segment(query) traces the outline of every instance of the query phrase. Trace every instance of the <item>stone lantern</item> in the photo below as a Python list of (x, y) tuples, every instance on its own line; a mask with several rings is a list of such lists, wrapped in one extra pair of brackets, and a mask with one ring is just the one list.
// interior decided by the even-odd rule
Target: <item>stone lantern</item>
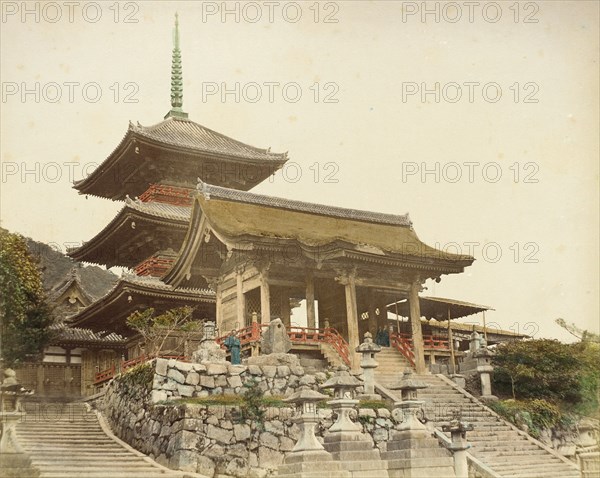
[(358, 424), (350, 421), (350, 413), (360, 401), (354, 398), (356, 388), (361, 384), (355, 377), (350, 374), (348, 367), (344, 366), (340, 366), (337, 370), (336, 374), (324, 383), (320, 389), (332, 389), (334, 393), (334, 399), (327, 402), (337, 414), (337, 421), (329, 428), (329, 432), (352, 432), (361, 431), (362, 427)]
[(417, 415), (424, 403), (418, 400), (418, 390), (423, 389), (429, 386), (420, 380), (414, 378), (411, 369), (406, 369), (400, 381), (396, 384), (389, 387), (391, 390), (401, 390), (401, 401), (393, 404), (402, 410), (404, 418), (402, 422), (397, 428), (399, 430), (426, 430), (425, 426), (418, 420)]
[(461, 421), (461, 414), (460, 410), (455, 410), (453, 413), (453, 418), (448, 425), (443, 425), (442, 430), (451, 434), (451, 442), (449, 449), (453, 452), (455, 473), (457, 478), (468, 478), (468, 467), (466, 451), (471, 446), (467, 443), (466, 436), (466, 432), (474, 429), (472, 424)]
[(16, 374), (14, 370), (8, 368), (4, 370), (4, 378), (0, 386), (0, 470), (4, 471), (3, 476), (26, 476), (34, 478), (39, 476), (39, 470), (32, 467), (30, 460), (16, 439), (15, 434), (15, 430), (16, 424), (23, 420), (25, 413), (20, 403), (21, 399), (34, 393), (26, 389), (19, 384), (16, 378)]
[(315, 435), (315, 427), (319, 420), (316, 403), (330, 397), (312, 390), (306, 386), (304, 386), (288, 398), (283, 401), (295, 404), (299, 413), (295, 420), (298, 424), (300, 429), (300, 436), (291, 453), (295, 453), (313, 451), (322, 451), (326, 453), (322, 445), (317, 439)]
[(481, 387), (481, 399), (491, 401), (497, 400), (497, 397), (492, 394), (491, 381), (491, 376), (493, 371), (493, 367), (490, 361), (495, 353), (487, 348), (487, 343), (484, 338), (478, 338), (479, 346), (474, 353), (477, 365), (477, 371), (480, 377)]
[(381, 351), (381, 347), (373, 342), (371, 333), (367, 331), (364, 335), (364, 342), (359, 345), (355, 350), (357, 352), (362, 354), (360, 365), (363, 370), (364, 384), (364, 392), (360, 397), (361, 399), (370, 400), (376, 400), (381, 399), (381, 395), (375, 394), (374, 383), (374, 369), (377, 368), (378, 364), (375, 359), (375, 355)]
[(203, 339), (214, 340), (216, 335), (216, 326), (214, 322), (210, 321), (206, 321), (203, 325)]

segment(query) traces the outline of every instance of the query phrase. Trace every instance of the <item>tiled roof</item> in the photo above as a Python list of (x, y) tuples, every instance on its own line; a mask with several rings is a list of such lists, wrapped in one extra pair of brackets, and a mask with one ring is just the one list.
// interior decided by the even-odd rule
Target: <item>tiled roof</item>
[(219, 153), (250, 160), (285, 161), (288, 153), (271, 153), (269, 149), (260, 149), (235, 140), (187, 119), (170, 117), (160, 123), (152, 126), (146, 127), (139, 124), (135, 125), (130, 124), (130, 129), (139, 135), (156, 141), (180, 147), (211, 153)]
[(344, 208), (326, 205), (257, 194), (208, 184), (200, 181), (197, 187), (200, 192), (208, 199), (211, 197), (250, 204), (260, 205), (320, 215), (352, 220), (400, 226), (413, 227), (408, 213), (403, 215), (396, 215), (360, 210)]
[(124, 342), (125, 338), (118, 334), (113, 332), (107, 334), (106, 332), (93, 332), (92, 330), (83, 328), (71, 327), (61, 323), (62, 324), (55, 324), (49, 328), (58, 335), (54, 339), (54, 341), (80, 341), (84, 342), (88, 341), (114, 343)]
[(152, 288), (157, 291), (185, 293), (196, 296), (199, 298), (208, 296), (212, 297), (215, 296), (215, 292), (210, 289), (192, 288), (176, 288), (163, 282), (163, 281), (156, 277), (150, 276), (138, 276), (134, 274), (124, 274), (120, 282)]
[(131, 209), (157, 217), (179, 221), (189, 221), (191, 214), (191, 207), (187, 206), (180, 206), (158, 202), (145, 202), (127, 197), (125, 201), (126, 207), (130, 207)]

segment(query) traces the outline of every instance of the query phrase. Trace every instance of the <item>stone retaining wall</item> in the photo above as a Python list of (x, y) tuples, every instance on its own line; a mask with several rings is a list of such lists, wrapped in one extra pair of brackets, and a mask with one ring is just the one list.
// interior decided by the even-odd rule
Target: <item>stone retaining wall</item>
[[(193, 396), (204, 397), (224, 393), (243, 394), (243, 383), (252, 378), (265, 390), (265, 395), (288, 395), (304, 384), (316, 389), (327, 377), (324, 373), (312, 375), (304, 374), (301, 367), (296, 369), (286, 366), (234, 366), (226, 364), (190, 364), (160, 359), (151, 363), (152, 368), (143, 372), (133, 370), (115, 378), (107, 388), (103, 403), (103, 411), (116, 435), (137, 449), (149, 455), (160, 463), (175, 469), (198, 472), (214, 478), (221, 474), (239, 477), (264, 477), (270, 475), (293, 447), (298, 437), (298, 426), (291, 421), (294, 411), (290, 408), (267, 408), (263, 427), (254, 421), (240, 419), (239, 407), (230, 406), (177, 403), (176, 398)], [(365, 431), (371, 434), (377, 446), (385, 452), (389, 433), (395, 424), (389, 409), (359, 409), (358, 418)], [(316, 433), (321, 438), (332, 422), (331, 409), (319, 409), (321, 420)], [(149, 379), (147, 384), (140, 377)]]

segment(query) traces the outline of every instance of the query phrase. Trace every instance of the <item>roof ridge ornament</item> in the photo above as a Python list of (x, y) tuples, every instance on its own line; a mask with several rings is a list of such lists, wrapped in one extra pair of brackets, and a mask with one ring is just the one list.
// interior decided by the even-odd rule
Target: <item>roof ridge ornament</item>
[(180, 44), (179, 30), (178, 13), (175, 13), (175, 25), (173, 33), (173, 46), (172, 55), (171, 78), (171, 110), (165, 115), (165, 119), (170, 117), (187, 119), (189, 115), (182, 110), (183, 100), (183, 87), (182, 66)]

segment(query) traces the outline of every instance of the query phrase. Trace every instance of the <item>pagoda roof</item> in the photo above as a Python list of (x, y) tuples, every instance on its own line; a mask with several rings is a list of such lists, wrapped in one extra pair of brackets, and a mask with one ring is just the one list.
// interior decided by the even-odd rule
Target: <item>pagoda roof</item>
[(125, 205), (113, 219), (98, 234), (78, 248), (69, 251), (68, 255), (75, 260), (105, 265), (108, 267), (119, 266), (131, 268), (157, 251), (171, 248), (177, 251), (185, 236), (191, 213), (191, 207), (155, 202), (143, 202), (126, 198)]
[(475, 260), (471, 256), (446, 253), (424, 244), (417, 236), (408, 215), (396, 215), (336, 207), (262, 195), (211, 185), (201, 182), (198, 186), (199, 192), (195, 197), (190, 228), (176, 262), (164, 279), (167, 283), (179, 284), (191, 269), (194, 258), (201, 246), (201, 238), (209, 231), (229, 248), (241, 250), (290, 241), (299, 245), (301, 250), (308, 252), (308, 257), (314, 257), (317, 249), (322, 253), (327, 248), (327, 254), (321, 254), (321, 259), (343, 256), (349, 259), (385, 263), (389, 259), (395, 259), (425, 270), (435, 270), (439, 273), (460, 272)]
[(216, 183), (246, 190), (253, 187), (274, 173), (288, 160), (287, 153), (274, 153), (267, 149), (260, 149), (231, 138), (185, 118), (170, 116), (163, 121), (152, 126), (129, 123), (129, 127), (122, 140), (112, 153), (87, 177), (73, 184), (80, 193), (121, 200), (128, 194), (132, 196), (140, 195), (153, 183), (169, 181), (179, 185), (193, 187), (197, 177)]
[(196, 307), (206, 304), (211, 311), (214, 307), (215, 299), (215, 293), (207, 288), (177, 288), (166, 284), (156, 277), (146, 276), (124, 275), (107, 294), (69, 318), (70, 326), (89, 329), (93, 331), (109, 331), (124, 335), (132, 334), (126, 324), (126, 319), (132, 312), (153, 307), (158, 314), (175, 307), (188, 306)]

